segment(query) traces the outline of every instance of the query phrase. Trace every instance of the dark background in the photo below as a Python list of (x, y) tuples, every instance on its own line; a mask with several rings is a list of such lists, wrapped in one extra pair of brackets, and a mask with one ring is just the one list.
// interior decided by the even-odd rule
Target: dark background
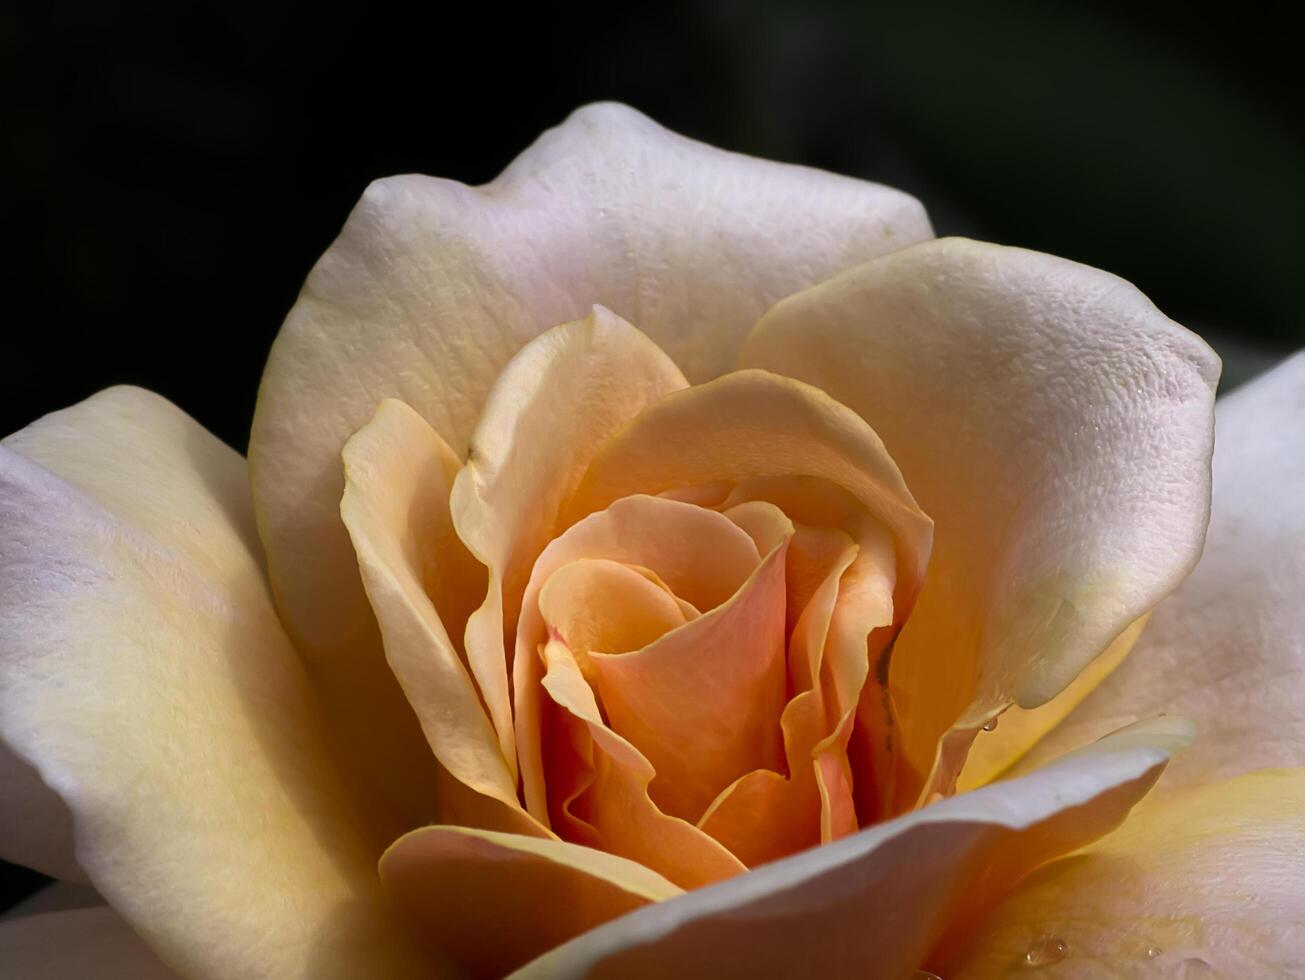
[[(1305, 147), (1297, 33), (1282, 14), (1244, 2), (1207, 17), (1180, 5), (933, 1), (610, 3), (591, 12), (574, 5), (428, 2), (417, 8), (364, 2), (337, 13), (312, 3), (154, 4), (120, 1), (0, 8), (0, 140), (3, 146), (4, 307), (0, 307), (0, 435), (118, 381), (160, 390), (237, 448), (245, 447), (263, 357), (304, 276), (371, 178), (413, 170), (484, 183), (537, 135), (579, 104), (597, 99), (625, 100), (675, 130), (732, 149), (896, 184), (924, 200), (937, 229), (1050, 251), (1109, 269), (1136, 283), (1167, 313), (1204, 335), (1225, 357), (1225, 383), (1236, 383), (1305, 342)], [(38, 875), (0, 868), (0, 908), (41, 883)]]

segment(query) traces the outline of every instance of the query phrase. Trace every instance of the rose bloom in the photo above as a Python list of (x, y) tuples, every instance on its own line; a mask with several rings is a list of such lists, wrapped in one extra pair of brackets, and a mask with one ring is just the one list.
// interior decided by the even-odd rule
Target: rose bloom
[(1297, 358), (1221, 403), (1215, 447), (1216, 356), (1120, 278), (1057, 257), (967, 240), (936, 240), (918, 202), (883, 186), (722, 152), (671, 134), (632, 110), (611, 105), (582, 108), (481, 189), (413, 175), (373, 183), (307, 281), (267, 360), (246, 462), (171, 404), (140, 389), (112, 388), (10, 436), (0, 451), (0, 715), (4, 857), (85, 887), (51, 895), (44, 911), (0, 924), (0, 974), (26, 977), (367, 978), (446, 977), (987, 977), (1035, 970), (1058, 976), (1305, 976), (1305, 769), (1305, 603), (1305, 360)]

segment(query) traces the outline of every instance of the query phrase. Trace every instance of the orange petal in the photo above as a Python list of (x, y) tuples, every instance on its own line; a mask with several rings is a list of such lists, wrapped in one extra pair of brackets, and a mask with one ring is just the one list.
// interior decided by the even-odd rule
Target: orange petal
[(433, 826), (414, 831), (397, 840), (383, 855), (378, 869), (387, 891), (402, 915), (429, 946), (454, 960), (472, 977), (499, 977), (560, 943), (641, 906), (681, 894), (681, 890), (650, 869), (620, 857), (565, 842), (464, 828)]
[(596, 686), (611, 727), (638, 748), (657, 771), (650, 788), (651, 796), (663, 812), (695, 822), (721, 790), (739, 776), (755, 769), (777, 769), (782, 760), (779, 718), (786, 701), (785, 640), (785, 541), (776, 546), (731, 599), (634, 652), (590, 655)]
[(662, 812), (649, 798), (648, 787), (655, 773), (650, 763), (635, 747), (604, 724), (593, 694), (569, 650), (561, 642), (549, 641), (542, 649), (548, 668), (542, 683), (556, 705), (568, 713), (572, 722), (584, 728), (571, 734), (588, 740), (585, 753), (591, 771), (589, 790), (574, 808), (582, 833), (591, 828), (594, 836), (590, 843), (653, 868), (681, 887), (693, 888), (745, 871), (743, 865), (723, 847), (688, 822)]
[(547, 817), (539, 739), (541, 665), (536, 651), (547, 638), (547, 629), (539, 609), (539, 593), (552, 574), (563, 565), (581, 559), (607, 559), (654, 570), (675, 595), (691, 602), (696, 609), (711, 609), (728, 599), (754, 570), (760, 559), (752, 539), (724, 516), (694, 505), (664, 498), (632, 496), (574, 526), (548, 545), (537, 561), (524, 594), (517, 632), (514, 665), (514, 691), (522, 779), (528, 810), (541, 820)]

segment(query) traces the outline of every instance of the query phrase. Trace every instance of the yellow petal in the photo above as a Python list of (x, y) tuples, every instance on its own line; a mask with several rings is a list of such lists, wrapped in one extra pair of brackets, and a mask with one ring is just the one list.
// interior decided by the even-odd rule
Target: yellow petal
[(1168, 718), (1113, 735), (1032, 775), (957, 796), (835, 842), (762, 867), (719, 884), (641, 909), (573, 940), (522, 968), (517, 978), (569, 976), (636, 978), (675, 976), (803, 976), (817, 963), (822, 976), (859, 976), (872, 965), (875, 976), (904, 977), (920, 966), (958, 914), (990, 905), (1031, 869), (1114, 830), (1157, 778), (1170, 753), (1190, 741), (1191, 728)]
[(176, 974), (169, 970), (111, 908), (100, 906), (43, 913), (0, 922), (0, 976), (25, 980), (74, 980), (91, 977), (101, 980), (176, 980)]
[(610, 854), (564, 842), (461, 828), (434, 826), (411, 832), (392, 845), (379, 863), (385, 886), (404, 916), (431, 947), (447, 953), (472, 977), (498, 977), (560, 943), (635, 908), (681, 894), (680, 889), (646, 867)]
[(103, 895), (170, 967), (192, 977), (426, 975), (430, 973), (384, 907), (371, 851), (323, 742), (319, 718), (304, 671), (273, 612), (258, 554), (243, 460), (165, 400), (138, 389), (116, 388), (36, 422), (0, 447), (0, 735), (64, 800), (74, 818), (78, 862)]
[[(1028, 709), (1012, 706), (988, 722), (978, 734), (970, 748), (957, 782), (957, 791), (964, 792), (977, 788), (999, 777), (1028, 753), (1116, 670), (1129, 654), (1149, 619), (1148, 613), (1129, 626), (1062, 691), (1044, 704)], [(1036, 754), (1045, 761), (1049, 757), (1044, 751)], [(1081, 737), (1077, 745), (1091, 740)], [(1180, 712), (1185, 717), (1191, 717), (1187, 712)]]
[(970, 735), (1011, 700), (1029, 709), (1050, 700), (1117, 636), (1181, 581), (1199, 555), (1210, 498), (1207, 479), (1218, 360), (1204, 343), (1160, 314), (1136, 289), (1112, 275), (1055, 257), (962, 239), (919, 244), (855, 268), (780, 303), (758, 324), (740, 357), (740, 365), (770, 369), (815, 384), (858, 412), (878, 430), (922, 505), (938, 524), (937, 546), (921, 601), (895, 647), (890, 684), (903, 716), (906, 753), (917, 773), (931, 769), (941, 736), (954, 724)]
[(855, 263), (932, 235), (919, 202), (892, 189), (800, 167), (751, 159), (684, 139), (623, 105), (595, 105), (580, 109), (527, 150), (493, 182), (479, 189), (414, 174), (377, 181), (366, 190), (338, 238), (316, 264), (273, 346), (261, 384), (250, 444), (254, 496), (277, 601), (292, 635), (320, 662), (376, 634), (337, 506), (343, 489), (338, 457), (345, 441), (368, 421), (382, 399), (393, 396), (412, 406), (461, 455), (490, 389), (512, 356), (544, 330), (585, 316), (600, 303), (643, 326), (697, 382), (727, 367), (747, 330), (772, 302)]
[(942, 951), (936, 961), (939, 974), (951, 978), (986, 978), (1026, 969), (1029, 950), (1046, 961), (1038, 977), (1289, 977), (1305, 972), (1305, 769), (1259, 771), (1218, 783), (1195, 787), (1140, 805), (1119, 830), (1079, 852), (1054, 862), (1029, 877), (979, 922), (973, 946)]
[(471, 442), (470, 459), (453, 484), (452, 509), (458, 535), (489, 569), (489, 593), (467, 624), (466, 641), (468, 659), (508, 760), (517, 758), (508, 683), (510, 660), (504, 640), (520, 611), (520, 596), (536, 557), (554, 535), (557, 513), (603, 441), (651, 401), (686, 384), (678, 368), (640, 332), (607, 310), (596, 307), (587, 319), (554, 328), (532, 341), (503, 371), (487, 401)]
[(547, 817), (540, 745), (540, 684), (543, 674), (537, 651), (549, 636), (538, 602), (541, 591), (557, 569), (577, 560), (608, 560), (653, 570), (675, 596), (686, 599), (698, 610), (709, 610), (726, 601), (750, 576), (761, 558), (751, 538), (724, 515), (690, 504), (664, 498), (632, 495), (577, 524), (549, 544), (536, 562), (523, 598), (516, 638), (514, 669), (514, 694), (524, 795), (530, 812), (543, 821)]
[(519, 812), (514, 768), (504, 759), (495, 733), (449, 631), (460, 638), (467, 619), (484, 594), (484, 571), (455, 535), (449, 510), (449, 490), (461, 464), (435, 432), (411, 408), (389, 399), (381, 405), (372, 421), (349, 440), (343, 452), (346, 481), (340, 514), (353, 539), (365, 587), (381, 629), (387, 659), (421, 725), (431, 750), (450, 774), (475, 791)]
[(1202, 559), (1189, 579), (1157, 609), (1130, 658), (1028, 756), (1030, 765), (1065, 746), (1094, 737), (1106, 726), (1125, 723), (1141, 714), (1169, 711), (1195, 719), (1203, 736), (1163, 780), (1160, 791), (1222, 779), (1256, 767), (1305, 765), (1305, 583), (1305, 355), (1298, 355), (1218, 403), (1211, 522)]

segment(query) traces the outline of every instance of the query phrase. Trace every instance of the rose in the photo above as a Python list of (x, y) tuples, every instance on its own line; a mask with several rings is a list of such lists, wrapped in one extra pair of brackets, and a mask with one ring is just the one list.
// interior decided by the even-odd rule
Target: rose
[[(1206, 523), (1214, 357), (1119, 279), (1060, 259), (978, 243), (935, 241), (916, 202), (881, 187), (721, 153), (668, 134), (628, 109), (592, 106), (544, 137), (485, 190), (405, 177), (375, 184), (310, 277), (269, 358), (250, 446), (253, 518), (243, 462), (165, 401), (135, 389), (112, 389), (9, 437), (0, 464), (0, 731), (5, 741), (5, 856), (96, 888), (107, 904), (9, 922), (0, 949), (7, 972), (101, 969), (208, 976), (395, 976), (504, 971), (540, 953), (533, 975), (900, 973), (989, 976), (1016, 964), (1263, 975), (1301, 970), (1302, 796), (1300, 756), (1298, 605), (1303, 362), (1298, 359), (1224, 403), (1208, 554), (1121, 666), (1144, 617), (1195, 563)], [(1196, 719), (1203, 735), (1114, 834), (1191, 729), (1164, 711)], [(694, 828), (706, 804), (731, 849)]]

